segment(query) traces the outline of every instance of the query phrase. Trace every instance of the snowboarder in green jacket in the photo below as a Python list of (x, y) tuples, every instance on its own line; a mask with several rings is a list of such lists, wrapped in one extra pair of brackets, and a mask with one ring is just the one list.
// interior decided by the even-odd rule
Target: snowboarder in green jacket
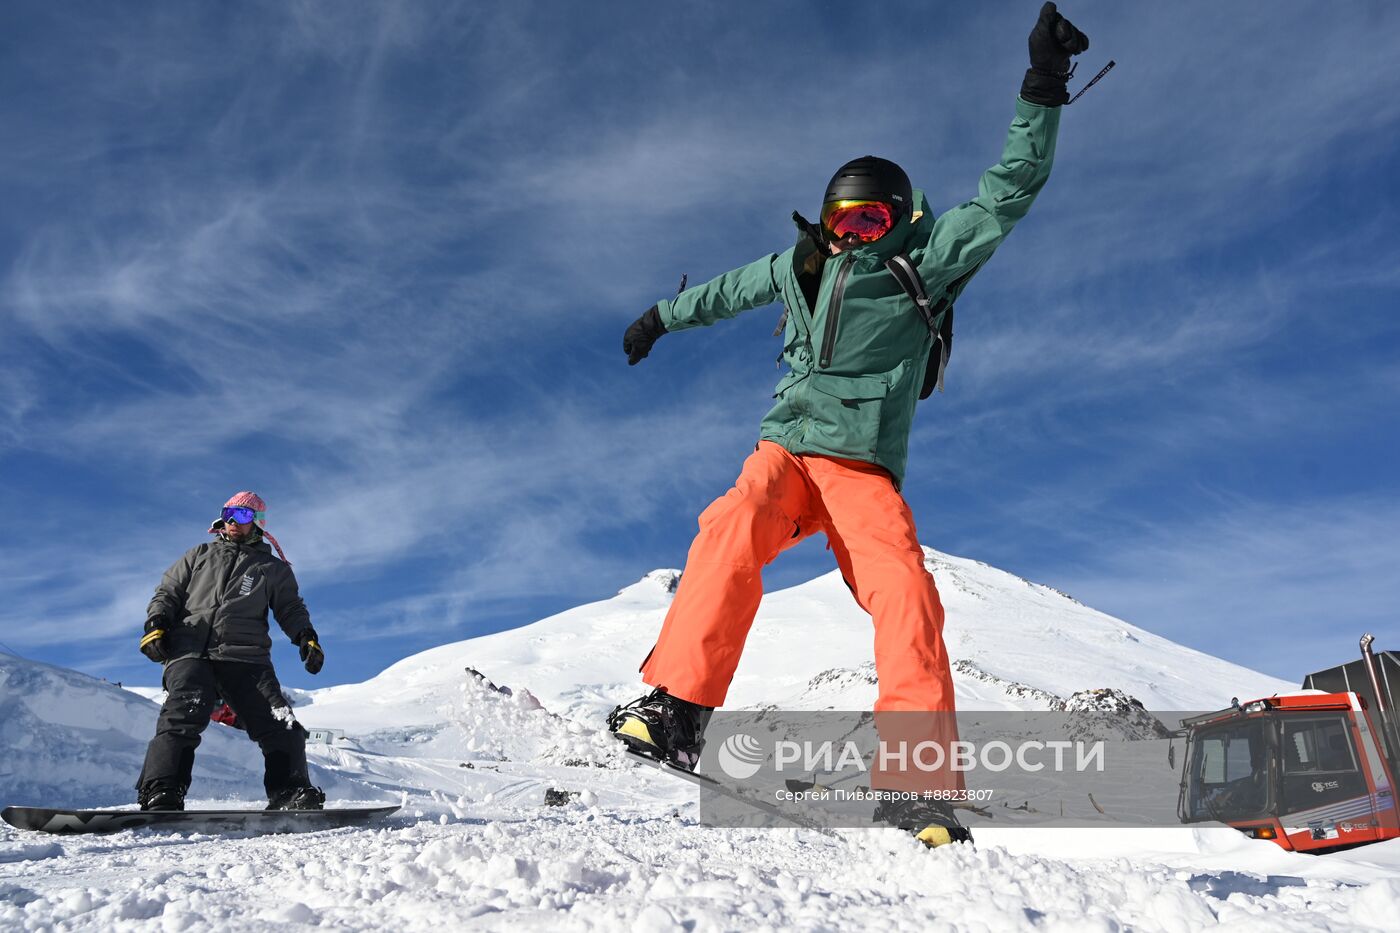
[[(941, 384), (950, 346), (952, 304), (1028, 210), (1049, 177), (1072, 56), (1088, 48), (1088, 38), (1059, 13), (1054, 3), (1045, 3), (1029, 39), (1030, 60), (1000, 161), (983, 174), (976, 197), (937, 216), (898, 164), (870, 155), (839, 168), (825, 191), (819, 225), (797, 216), (798, 243), (654, 305), (626, 330), (623, 346), (631, 365), (645, 358), (661, 335), (704, 326), (779, 300), (785, 305), (782, 358), (789, 370), (778, 382), (756, 446), (732, 489), (705, 510), (661, 634), (640, 670), (652, 693), (613, 712), (608, 724), (621, 741), (643, 753), (693, 769), (711, 710), (723, 703), (762, 594), (761, 568), (787, 547), (818, 531), (825, 533), (849, 587), (874, 620), (874, 652), (879, 688), (875, 715), (914, 711), (943, 713), (931, 731), (948, 741), (955, 694), (942, 634), (944, 612), (900, 487), (904, 480), (910, 430), (917, 402)], [(881, 806), (877, 818), (913, 832), (930, 845), (969, 837), (945, 804), (921, 800)], [(874, 774), (872, 785), (897, 790), (901, 776)]]

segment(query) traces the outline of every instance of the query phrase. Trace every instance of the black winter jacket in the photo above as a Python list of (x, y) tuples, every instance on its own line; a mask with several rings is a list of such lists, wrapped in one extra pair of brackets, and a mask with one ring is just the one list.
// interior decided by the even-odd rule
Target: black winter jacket
[(311, 626), (309, 614), (300, 596), (291, 567), (274, 556), (268, 544), (260, 538), (247, 544), (236, 544), (222, 537), (193, 547), (166, 571), (147, 610), (147, 618), (166, 631), (165, 641), (170, 661), (190, 657), (206, 656), (214, 660), (241, 661), (270, 664), (269, 609), (289, 640)]

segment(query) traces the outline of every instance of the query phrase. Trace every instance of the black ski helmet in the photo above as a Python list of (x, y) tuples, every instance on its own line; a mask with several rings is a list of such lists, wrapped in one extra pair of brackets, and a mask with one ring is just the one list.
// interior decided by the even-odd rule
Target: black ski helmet
[(902, 168), (895, 163), (882, 158), (867, 155), (848, 162), (839, 169), (828, 184), (823, 201), (824, 205), (836, 200), (876, 200), (892, 204), (897, 215), (907, 215), (911, 210), (912, 188), (909, 178)]

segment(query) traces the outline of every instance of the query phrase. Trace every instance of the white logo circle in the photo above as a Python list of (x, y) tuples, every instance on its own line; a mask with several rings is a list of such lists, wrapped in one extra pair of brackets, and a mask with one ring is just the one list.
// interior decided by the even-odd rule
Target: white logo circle
[(742, 780), (752, 777), (761, 767), (766, 757), (760, 742), (749, 734), (737, 733), (725, 739), (718, 752), (717, 759), (721, 770), (731, 778)]

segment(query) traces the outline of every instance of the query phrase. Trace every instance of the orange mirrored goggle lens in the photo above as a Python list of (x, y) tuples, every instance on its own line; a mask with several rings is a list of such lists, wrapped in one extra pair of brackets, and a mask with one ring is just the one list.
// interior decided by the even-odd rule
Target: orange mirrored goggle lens
[(878, 201), (843, 200), (830, 202), (823, 207), (822, 220), (824, 228), (837, 240), (853, 235), (863, 242), (872, 242), (882, 237), (892, 229), (896, 220), (894, 209), (890, 204)]

